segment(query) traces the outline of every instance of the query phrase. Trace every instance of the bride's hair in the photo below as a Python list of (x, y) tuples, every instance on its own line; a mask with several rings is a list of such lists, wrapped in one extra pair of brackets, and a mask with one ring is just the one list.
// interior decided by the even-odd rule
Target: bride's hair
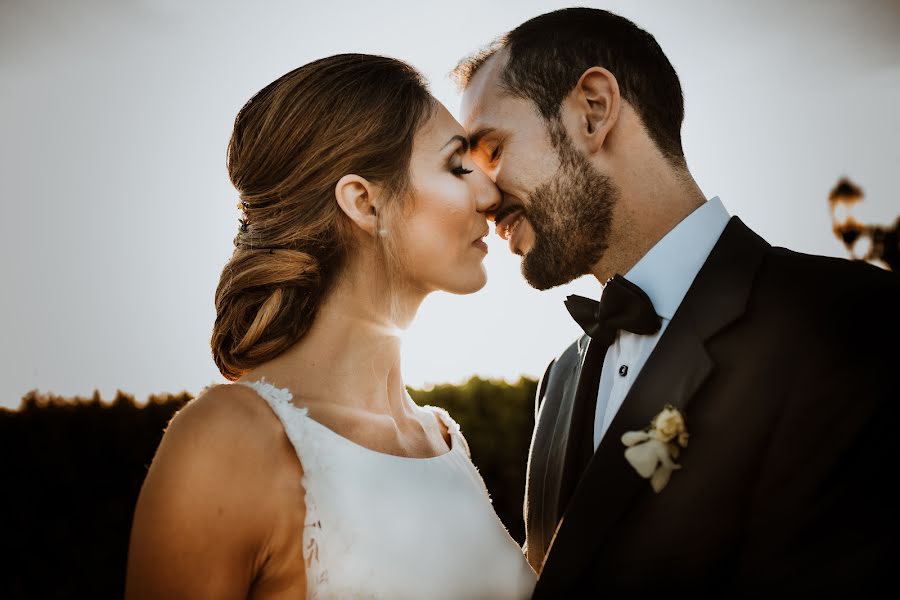
[(211, 338), (212, 357), (224, 377), (232, 381), (287, 349), (307, 333), (323, 300), (333, 286), (352, 248), (351, 222), (335, 200), (335, 185), (344, 174), (354, 173), (384, 187), (394, 213), (409, 186), (408, 171), (415, 133), (431, 116), (434, 104), (423, 77), (407, 63), (391, 58), (359, 54), (343, 54), (320, 59), (289, 72), (259, 91), (238, 111), (228, 148), (227, 163), (230, 179), (240, 195), (244, 216), (234, 243), (234, 253), (222, 271), (215, 296), (216, 318)]

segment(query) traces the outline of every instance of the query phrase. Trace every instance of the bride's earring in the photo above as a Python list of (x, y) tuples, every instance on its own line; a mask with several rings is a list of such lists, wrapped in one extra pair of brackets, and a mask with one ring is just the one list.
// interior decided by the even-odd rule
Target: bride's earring
[(376, 220), (376, 232), (378, 236), (382, 237), (386, 237), (388, 234), (388, 230), (382, 226), (380, 217), (377, 211), (373, 208), (373, 212), (375, 212)]

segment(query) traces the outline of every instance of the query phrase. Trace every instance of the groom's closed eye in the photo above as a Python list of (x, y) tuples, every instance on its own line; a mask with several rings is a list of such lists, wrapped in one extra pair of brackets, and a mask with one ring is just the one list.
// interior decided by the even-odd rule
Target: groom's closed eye
[(482, 140), (477, 150), (472, 152), (477, 152), (478, 156), (484, 160), (489, 164), (492, 164), (496, 162), (500, 155), (502, 145), (497, 140), (491, 139), (486, 139)]
[(478, 130), (479, 131), (469, 137), (469, 145), (473, 158), (486, 172), (490, 172), (499, 159), (501, 154), (504, 140), (499, 131), (489, 128)]
[(472, 152), (484, 152), (488, 142), (487, 137), (495, 131), (493, 128), (483, 128), (468, 136), (468, 143), (469, 147)]

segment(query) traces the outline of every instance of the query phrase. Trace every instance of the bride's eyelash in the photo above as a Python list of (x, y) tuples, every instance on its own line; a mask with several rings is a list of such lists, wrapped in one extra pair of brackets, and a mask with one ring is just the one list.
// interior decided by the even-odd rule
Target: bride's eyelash
[(452, 169), (451, 172), (455, 175), (459, 176), (468, 174), (474, 172), (461, 166), (460, 166)]

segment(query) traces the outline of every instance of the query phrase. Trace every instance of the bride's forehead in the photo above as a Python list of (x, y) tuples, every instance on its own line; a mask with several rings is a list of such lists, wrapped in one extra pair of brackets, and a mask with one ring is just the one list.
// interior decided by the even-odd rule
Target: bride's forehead
[(462, 126), (453, 116), (442, 103), (436, 101), (434, 110), (430, 116), (421, 126), (416, 135), (416, 145), (425, 149), (438, 150), (451, 138), (456, 135), (465, 136), (466, 132)]

